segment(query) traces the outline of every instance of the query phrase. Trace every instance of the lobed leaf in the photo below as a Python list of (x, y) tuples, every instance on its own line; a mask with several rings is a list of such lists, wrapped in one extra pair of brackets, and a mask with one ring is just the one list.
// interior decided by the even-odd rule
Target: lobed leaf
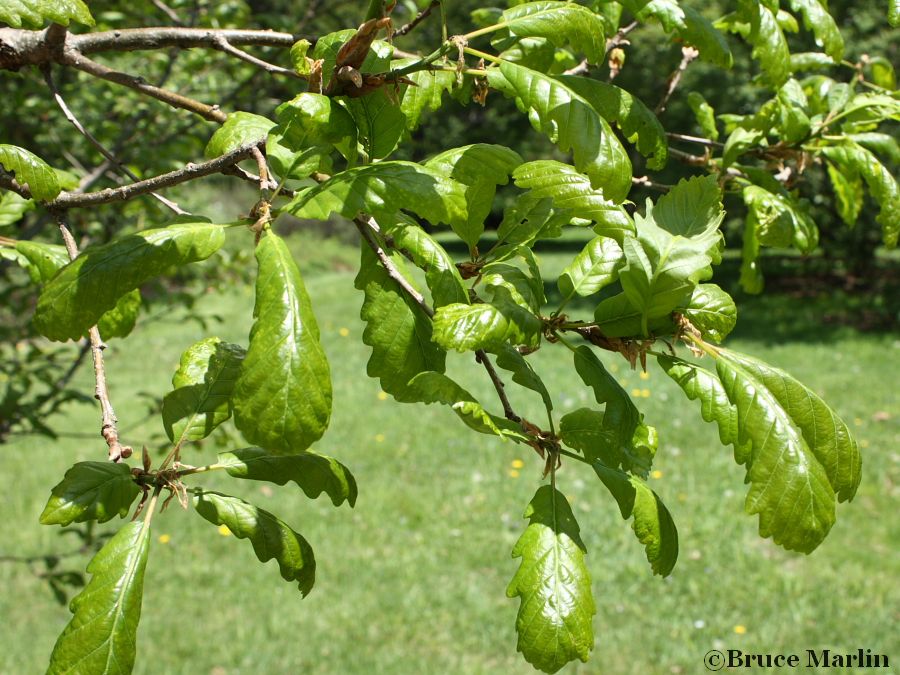
[(42, 334), (52, 340), (59, 341), (78, 339), (97, 323), (102, 315), (115, 307), (121, 297), (137, 288), (146, 281), (164, 272), (171, 267), (206, 259), (220, 248), (224, 242), (223, 226), (200, 222), (180, 222), (164, 228), (148, 230), (120, 238), (104, 245), (87, 248), (74, 260), (67, 264), (43, 287), (34, 316), (34, 327)]
[(490, 86), (515, 99), (520, 110), (527, 113), (533, 128), (546, 135), (562, 152), (573, 151), (575, 168), (587, 175), (593, 188), (602, 190), (605, 197), (615, 203), (623, 202), (631, 188), (631, 162), (606, 120), (581, 96), (568, 85), (545, 74), (507, 62), (502, 62), (499, 67), (487, 70), (487, 78)]
[(136, 655), (137, 630), (141, 612), (144, 577), (149, 551), (149, 520), (140, 522), (131, 522), (122, 527), (91, 560), (86, 569), (93, 576), (85, 588), (72, 600), (70, 607), (73, 617), (57, 640), (50, 658), (48, 675), (78, 674), (131, 675)]
[(324, 491), (336, 507), (347, 501), (352, 508), (355, 504), (358, 492), (356, 481), (346, 466), (330, 457), (310, 452), (287, 456), (274, 456), (255, 446), (218, 454), (218, 464), (224, 467), (230, 476), (242, 479), (271, 482), (283, 486), (289, 481), (296, 483), (311, 500), (319, 497)]
[(89, 521), (106, 522), (116, 516), (125, 517), (131, 505), (140, 492), (140, 488), (134, 480), (129, 466), (123, 463), (87, 461), (77, 463), (68, 469), (62, 481), (52, 488), (50, 497), (40, 517), (40, 523), (47, 525), (57, 524), (64, 525)]
[(330, 421), (332, 393), (329, 365), (319, 339), (319, 331), (309, 298), (298, 268), (283, 240), (270, 230), (255, 249), (258, 268), (253, 324), (248, 348), (232, 396), (235, 424), (247, 440), (273, 453), (295, 454), (304, 450), (322, 437)]
[(404, 161), (386, 161), (375, 164), (352, 168), (336, 174), (326, 182), (303, 191), (283, 209), (299, 218), (327, 220), (333, 212), (352, 219), (362, 212), (368, 213), (378, 218), (392, 219), (402, 210), (407, 209), (433, 223), (443, 223), (462, 228), (468, 220), (465, 186), (421, 165)]
[[(29, 151), (19, 147), (0, 143), (0, 166), (8, 172), (14, 173), (17, 181), (20, 185), (27, 187), (35, 201), (51, 201), (60, 193), (61, 189), (56, 172), (41, 159)], [(0, 21), (4, 18), (0, 10)]]
[(433, 322), (434, 333), (433, 340), (444, 349), (457, 351), (496, 350), (506, 344), (536, 346), (540, 339), (541, 321), (514, 301), (508, 289), (494, 286), (494, 295), (503, 302), (468, 304), (456, 303), (437, 308)]
[(818, 227), (801, 204), (788, 196), (771, 192), (754, 184), (743, 188), (742, 195), (748, 210), (747, 226), (755, 229), (756, 237), (761, 245), (786, 247), (792, 246), (807, 254), (816, 248), (818, 242)]
[(591, 592), (590, 575), (584, 561), (586, 549), (580, 537), (579, 526), (564, 495), (546, 484), (538, 489), (524, 514), (530, 523), (513, 548), (512, 557), (521, 559), (521, 563), (507, 589), (507, 597), (521, 599), (517, 617), (518, 649), (530, 664), (547, 673), (554, 673), (576, 658), (586, 662), (594, 645), (592, 621), (596, 608)]
[(238, 539), (249, 539), (259, 560), (264, 563), (274, 558), (277, 562), (283, 579), (297, 582), (301, 595), (305, 597), (314, 585), (316, 564), (312, 548), (304, 538), (276, 516), (245, 501), (232, 496), (198, 489), (193, 499), (196, 512), (205, 519), (215, 525), (225, 525)]
[(575, 51), (583, 53), (591, 64), (603, 63), (607, 46), (604, 35), (605, 27), (602, 18), (587, 8), (572, 3), (550, 0), (540, 0), (516, 5), (504, 11), (501, 16), (502, 22), (510, 33), (518, 37), (536, 37), (545, 38), (557, 47), (562, 47), (569, 43)]
[(476, 246), (480, 237), (484, 230), (484, 220), (490, 214), (497, 185), (507, 185), (511, 172), (523, 162), (519, 154), (504, 146), (480, 143), (451, 149), (443, 152), (425, 162), (424, 166), (437, 173), (457, 181), (466, 186), (466, 199), (468, 214), (465, 224), (460, 223), (453, 227), (457, 234), (472, 248)]
[(616, 86), (586, 77), (561, 75), (557, 78), (586, 100), (605, 119), (616, 124), (630, 142), (636, 143), (638, 151), (648, 159), (647, 164), (648, 168), (658, 170), (665, 167), (668, 154), (668, 144), (665, 130), (654, 113), (639, 99), (623, 89)]
[[(634, 233), (634, 225), (624, 208), (606, 199), (602, 190), (593, 189), (589, 178), (571, 166), (554, 160), (537, 160), (520, 165), (512, 174), (517, 187), (530, 190), (526, 197), (534, 210), (540, 207), (540, 200), (549, 199), (555, 207), (573, 216), (593, 221), (597, 224), (595, 228), (596, 233), (611, 237), (621, 244), (626, 233)], [(508, 231), (504, 233), (504, 226), (518, 225), (520, 221), (507, 222), (505, 217), (497, 235), (510, 241)], [(531, 216), (528, 222), (533, 224), (527, 231), (533, 230), (534, 226), (547, 220), (548, 216), (542, 220)]]
[(610, 468), (599, 462), (594, 462), (593, 467), (596, 473), (617, 502), (623, 519), (633, 518), (633, 529), (638, 540), (644, 545), (648, 561), (654, 573), (667, 577), (672, 571), (676, 563), (679, 549), (677, 529), (669, 511), (655, 492), (642, 479)]
[[(367, 365), (367, 373), (370, 377), (379, 378), (382, 390), (392, 395), (400, 402), (413, 402), (420, 399), (409, 388), (408, 384), (415, 375), (428, 371), (444, 372), (446, 354), (432, 340), (432, 325), (429, 317), (389, 275), (368, 246), (363, 242), (360, 269), (355, 281), (355, 287), (366, 294), (360, 314), (366, 325), (362, 341), (373, 349)], [(403, 266), (398, 257), (394, 261), (402, 272)]]
[(406, 120), (406, 126), (409, 131), (414, 131), (418, 128), (423, 112), (427, 110), (433, 112), (439, 109), (442, 105), (443, 94), (452, 90), (456, 80), (456, 74), (450, 71), (433, 71), (424, 70), (411, 73), (406, 77), (414, 83), (406, 87), (400, 104), (401, 110)]
[(47, 22), (57, 23), (67, 27), (72, 20), (87, 26), (94, 26), (95, 22), (86, 4), (81, 0), (11, 0), (0, 3), (0, 22), (6, 23), (13, 28), (30, 27), (35, 29), (40, 28)]
[(181, 356), (179, 367), (173, 377), (173, 390), (163, 398), (161, 415), (168, 438), (179, 446), (188, 441), (196, 441), (207, 437), (217, 427), (232, 416), (232, 395), (245, 353), (244, 348), (210, 336), (189, 347)]

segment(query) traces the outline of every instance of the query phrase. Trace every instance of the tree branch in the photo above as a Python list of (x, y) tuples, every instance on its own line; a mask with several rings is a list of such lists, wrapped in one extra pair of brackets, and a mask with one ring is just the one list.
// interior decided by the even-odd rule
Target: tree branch
[[(106, 379), (103, 352), (105, 345), (102, 340), (96, 325), (89, 328), (89, 337), (94, 367), (95, 379), (95, 398), (100, 402), (101, 410), (101, 435), (107, 443), (109, 461), (118, 462), (130, 456), (133, 451), (131, 447), (121, 445), (118, 437), (117, 418), (110, 400)], [(60, 215), (57, 220), (65, 245), (70, 260), (74, 260), (78, 255), (77, 245), (71, 232)]]
[(685, 46), (682, 49), (682, 59), (678, 67), (669, 78), (666, 91), (654, 111), (657, 116), (664, 111), (668, 102), (678, 85), (685, 71), (691, 62), (699, 56), (699, 51), (693, 47)]
[(235, 47), (229, 42), (227, 38), (221, 35), (216, 35), (214, 38), (214, 46), (224, 53), (234, 56), (243, 61), (260, 68), (271, 74), (283, 75), (300, 79), (304, 79), (300, 74), (293, 70), (281, 67), (258, 58), (242, 50)]
[(432, 13), (433, 9), (441, 5), (441, 0), (432, 0), (432, 2), (415, 16), (411, 21), (403, 26), (393, 33), (393, 37), (399, 37), (408, 33), (414, 29)]
[[(129, 29), (68, 35), (65, 46), (86, 55), (106, 51), (126, 51), (155, 50), (167, 47), (188, 48), (216, 48), (217, 39), (223, 38), (235, 46), (255, 46), (290, 47), (303, 36), (296, 36), (288, 33), (265, 30), (216, 29), (172, 27), (146, 27), (148, 28)], [(314, 43), (316, 38), (305, 37)], [(0, 41), (4, 37), (0, 31)]]
[(479, 350), (475, 352), (477, 362), (481, 363), (485, 368), (489, 376), (501, 402), (504, 412), (505, 417), (513, 422), (520, 423), (522, 418), (516, 414), (512, 408), (505, 391), (505, 386), (495, 369), (487, 353), (483, 350)]

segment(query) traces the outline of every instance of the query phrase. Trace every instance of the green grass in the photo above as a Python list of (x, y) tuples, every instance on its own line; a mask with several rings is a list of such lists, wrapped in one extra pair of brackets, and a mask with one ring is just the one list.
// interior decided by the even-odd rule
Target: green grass
[[(349, 272), (324, 272), (308, 280), (333, 373), (335, 398), (332, 427), (316, 449), (338, 457), (352, 469), (361, 487), (357, 508), (333, 508), (326, 498), (311, 502), (298, 490), (204, 475), (202, 485), (234, 493), (280, 515), (314, 545), (319, 566), (316, 587), (306, 600), (279, 576), (275, 563), (258, 564), (248, 542), (221, 535), (214, 526), (174, 505), (154, 519), (136, 672), (147, 674), (410, 673), (533, 673), (515, 650), (516, 601), (505, 598), (505, 589), (518, 564), (509, 554), (525, 523), (520, 515), (541, 481), (542, 462), (531, 450), (469, 432), (448, 409), (380, 400), (378, 383), (364, 376), (368, 350), (360, 341), (359, 299)], [(557, 474), (580, 522), (599, 611), (593, 622), (598, 642), (590, 662), (567, 667), (567, 673), (698, 673), (707, 650), (734, 648), (756, 653), (799, 653), (820, 647), (849, 652), (868, 648), (900, 660), (896, 630), (900, 563), (896, 509), (900, 476), (900, 419), (895, 391), (900, 377), (900, 340), (889, 332), (863, 332), (822, 322), (821, 308), (838, 302), (824, 291), (816, 302), (781, 296), (749, 300), (730, 345), (790, 371), (826, 398), (855, 431), (864, 451), (864, 479), (854, 502), (838, 506), (838, 521), (825, 543), (810, 557), (789, 554), (756, 536), (756, 520), (743, 514), (743, 473), (689, 400), (657, 369), (644, 380), (620, 359), (601, 355), (627, 389), (648, 394), (634, 399), (661, 436), (652, 484), (671, 509), (680, 533), (681, 557), (670, 579), (653, 578), (639, 545), (596, 477), (571, 461)], [(0, 452), (0, 466), (9, 483), (0, 514), (0, 615), (5, 618), (0, 644), (0, 672), (14, 674), (42, 672), (56, 637), (71, 616), (49, 583), (59, 573), (82, 571), (89, 556), (77, 553), (78, 536), (37, 523), (49, 490), (73, 461), (103, 458), (106, 447), (96, 434), (100, 413), (88, 405), (72, 405), (48, 423), (61, 437), (15, 436)], [(148, 400), (166, 391), (182, 350), (208, 333), (244, 343), (250, 325), (251, 289), (239, 284), (204, 296), (193, 311), (212, 322), (207, 332), (180, 312), (140, 325), (131, 339), (109, 345), (108, 372), (125, 442), (150, 445), (158, 460), (163, 438), (160, 420), (147, 416)], [(534, 355), (534, 364), (553, 392), (558, 414), (590, 403), (588, 392), (573, 373), (568, 351), (551, 345)], [(484, 402), (494, 406), (488, 381), (461, 355), (452, 367)], [(542, 416), (534, 395), (510, 387), (514, 406), (536, 420)], [(215, 456), (215, 443), (190, 451), (184, 461), (201, 464)], [(558, 270), (572, 251), (560, 250), (542, 256), (546, 268)], [(43, 560), (21, 561), (21, 557), (60, 555), (52, 569)], [(93, 388), (87, 368), (78, 380), (86, 393)], [(526, 462), (517, 477), (510, 476), (512, 460)], [(96, 529), (106, 534), (119, 524), (110, 522)], [(77, 589), (57, 584), (70, 597)]]

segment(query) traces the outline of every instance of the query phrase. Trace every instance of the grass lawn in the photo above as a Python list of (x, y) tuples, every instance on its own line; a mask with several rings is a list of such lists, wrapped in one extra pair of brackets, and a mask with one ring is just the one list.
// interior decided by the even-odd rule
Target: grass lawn
[[(196, 483), (236, 494), (280, 515), (312, 543), (318, 560), (317, 586), (306, 600), (280, 578), (275, 563), (258, 564), (249, 543), (222, 534), (204, 520), (175, 506), (155, 518), (139, 637), (137, 674), (408, 673), (412, 675), (534, 672), (515, 650), (514, 624), (518, 601), (505, 598), (506, 585), (519, 565), (509, 554), (526, 522), (520, 516), (540, 482), (542, 462), (531, 450), (470, 432), (447, 408), (401, 405), (380, 397), (378, 384), (364, 375), (369, 350), (361, 343), (360, 298), (349, 271), (319, 273), (308, 281), (333, 373), (335, 396), (332, 427), (317, 448), (350, 466), (361, 488), (357, 507), (335, 509), (325, 497), (310, 502), (300, 491), (209, 474)], [(800, 299), (778, 295), (749, 300), (729, 345), (785, 368), (822, 395), (853, 428), (864, 452), (864, 477), (855, 501), (838, 506), (838, 520), (826, 542), (811, 556), (789, 554), (758, 537), (756, 519), (743, 515), (743, 472), (692, 403), (653, 365), (646, 380), (617, 357), (601, 354), (660, 434), (653, 484), (672, 512), (680, 533), (681, 555), (673, 575), (664, 580), (652, 576), (640, 545), (595, 475), (573, 462), (565, 463), (557, 478), (580, 522), (597, 603), (596, 646), (590, 663), (567, 666), (563, 673), (699, 673), (707, 650), (734, 648), (756, 653), (797, 653), (824, 648), (850, 653), (862, 648), (889, 655), (894, 669), (900, 661), (897, 630), (900, 602), (900, 523), (896, 516), (900, 477), (900, 412), (896, 390), (900, 379), (900, 336), (889, 331), (860, 333), (844, 324), (823, 321), (851, 299), (816, 291)], [(80, 528), (41, 527), (37, 521), (50, 489), (73, 461), (105, 457), (105, 447), (96, 434), (100, 412), (75, 403), (47, 422), (61, 437), (15, 436), (0, 451), (0, 471), (11, 481), (0, 512), (0, 611), (5, 627), (0, 635), (0, 671), (15, 675), (43, 672), (54, 641), (71, 615), (59, 596), (75, 594), (66, 573), (83, 571), (88, 555), (78, 553)], [(203, 296), (193, 311), (211, 321), (207, 332), (180, 309), (161, 319), (141, 324), (129, 340), (109, 345), (108, 375), (125, 442), (160, 449), (164, 438), (159, 417), (148, 417), (149, 397), (166, 391), (182, 350), (206, 334), (245, 343), (251, 320), (251, 289), (239, 285)], [(550, 346), (536, 353), (533, 363), (554, 394), (557, 414), (591, 404), (587, 389), (574, 374), (567, 349)], [(457, 371), (485, 404), (497, 409), (484, 374), (472, 367)], [(529, 392), (508, 386), (514, 407), (540, 419), (539, 401)], [(214, 458), (215, 442), (189, 451), (184, 461), (199, 464)], [(557, 271), (574, 250), (550, 249), (541, 260)], [(85, 392), (93, 390), (89, 367), (78, 376)], [(118, 521), (97, 526), (97, 534), (112, 532)], [(222, 449), (244, 445), (234, 435)], [(587, 307), (573, 306), (572, 315), (587, 314)]]

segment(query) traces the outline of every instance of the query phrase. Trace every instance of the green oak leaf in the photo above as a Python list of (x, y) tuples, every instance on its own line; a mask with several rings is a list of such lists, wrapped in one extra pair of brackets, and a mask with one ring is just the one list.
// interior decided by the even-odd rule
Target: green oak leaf
[[(367, 365), (367, 373), (370, 377), (379, 378), (382, 390), (392, 395), (400, 402), (413, 402), (419, 399), (409, 388), (409, 381), (420, 373), (428, 371), (444, 372), (446, 354), (432, 340), (432, 325), (429, 317), (386, 271), (370, 248), (362, 242), (360, 269), (355, 281), (356, 288), (364, 292), (365, 296), (360, 315), (366, 323), (362, 341), (373, 349)], [(405, 267), (397, 255), (393, 260), (402, 274)]]
[(605, 27), (602, 18), (587, 8), (572, 3), (550, 0), (541, 0), (516, 5), (503, 11), (501, 20), (506, 30), (513, 35), (521, 38), (534, 37), (544, 38), (557, 47), (562, 47), (569, 43), (575, 51), (585, 54), (590, 63), (597, 64), (603, 62), (606, 51), (606, 42), (604, 36)]
[(748, 185), (741, 192), (748, 211), (746, 227), (754, 227), (760, 246), (787, 247), (792, 246), (805, 253), (811, 252), (818, 245), (818, 228), (802, 204), (789, 196), (774, 193), (755, 185)]
[(11, 225), (21, 220), (24, 215), (36, 207), (34, 200), (30, 199), (26, 199), (14, 192), (4, 192), (0, 198), (0, 227)]
[(516, 349), (509, 345), (504, 345), (495, 351), (497, 357), (496, 362), (497, 366), (512, 373), (514, 382), (539, 394), (548, 413), (553, 409), (552, 399), (543, 381), (523, 355)]
[(605, 198), (619, 204), (626, 198), (631, 187), (631, 163), (626, 152), (607, 122), (588, 101), (566, 84), (540, 72), (507, 62), (502, 62), (498, 68), (492, 68), (487, 71), (487, 78), (491, 87), (516, 100), (517, 106), (528, 115), (533, 128), (546, 135), (563, 152), (573, 151), (575, 169), (587, 175), (593, 188), (602, 190)]
[(638, 540), (644, 545), (647, 558), (654, 573), (663, 576), (668, 576), (674, 568), (679, 551), (677, 530), (670, 513), (656, 493), (640, 478), (610, 468), (599, 462), (594, 462), (593, 467), (598, 476), (618, 503), (623, 520), (633, 517), (633, 529)]
[(331, 414), (332, 390), (329, 364), (319, 338), (319, 332), (311, 303), (298, 268), (283, 240), (270, 231), (262, 239), (255, 250), (258, 268), (254, 314), (248, 349), (232, 394), (232, 401), (235, 424), (247, 440), (274, 453), (294, 454), (305, 450), (325, 433)]
[(34, 316), (34, 327), (42, 334), (52, 340), (61, 341), (80, 338), (96, 323), (104, 313), (114, 308), (121, 297), (137, 288), (146, 281), (165, 272), (168, 268), (206, 259), (218, 250), (225, 241), (223, 226), (202, 222), (180, 222), (163, 228), (147, 230), (120, 238), (104, 245), (87, 248), (74, 260), (63, 267), (43, 288)]
[(245, 353), (243, 347), (225, 342), (215, 336), (201, 340), (190, 347), (181, 356), (179, 367), (173, 377), (173, 390), (163, 398), (161, 414), (166, 433), (170, 440), (180, 446), (185, 442), (200, 440), (208, 436), (217, 427), (232, 416), (232, 395)]
[(802, 14), (805, 26), (813, 32), (817, 44), (823, 47), (826, 53), (830, 56), (834, 63), (839, 63), (843, 57), (844, 51), (844, 42), (839, 29), (834, 19), (828, 10), (827, 4), (821, 0), (790, 0), (790, 5), (793, 12)]
[(40, 517), (40, 523), (47, 525), (55, 524), (64, 525), (89, 521), (106, 522), (116, 516), (124, 517), (140, 491), (128, 465), (119, 463), (88, 461), (76, 463), (66, 473), (62, 481), (51, 490), (51, 495)]
[(88, 563), (87, 572), (93, 576), (86, 586), (69, 604), (73, 617), (57, 640), (50, 658), (48, 675), (80, 674), (103, 675), (131, 675), (136, 655), (137, 630), (141, 612), (144, 577), (149, 551), (150, 523), (146, 520), (125, 524)]
[(413, 72), (406, 76), (413, 83), (406, 87), (400, 105), (401, 110), (406, 120), (406, 126), (409, 131), (414, 131), (418, 128), (423, 112), (427, 110), (433, 112), (441, 108), (443, 95), (454, 87), (456, 80), (456, 74), (450, 71), (434, 71), (422, 70)]
[(586, 548), (580, 537), (579, 526), (564, 495), (546, 484), (538, 489), (524, 514), (530, 523), (515, 545), (511, 556), (521, 559), (521, 563), (507, 590), (507, 597), (521, 599), (516, 622), (518, 649), (530, 664), (546, 673), (555, 673), (568, 663), (576, 659), (586, 662), (594, 645), (592, 621), (596, 608), (591, 591), (590, 575), (584, 560)]
[(790, 52), (784, 33), (776, 18), (776, 14), (764, 3), (747, 1), (740, 3), (740, 10), (751, 29), (747, 39), (753, 47), (752, 55), (759, 60), (760, 64), (773, 85), (779, 86), (787, 80), (790, 74)]
[[(599, 234), (611, 237), (621, 244), (626, 233), (633, 234), (635, 230), (633, 222), (623, 207), (612, 202), (605, 198), (602, 190), (594, 189), (589, 178), (571, 166), (554, 160), (537, 160), (520, 165), (512, 174), (517, 187), (530, 190), (526, 197), (536, 208), (541, 203), (535, 200), (550, 199), (554, 207), (568, 213), (569, 217), (575, 216), (596, 222), (595, 231)], [(504, 238), (505, 217), (497, 236)], [(543, 222), (531, 216), (531, 222), (536, 224)], [(519, 221), (513, 221), (509, 225), (519, 225)]]
[(72, 20), (86, 26), (94, 26), (95, 22), (86, 3), (81, 0), (11, 0), (0, 4), (0, 21), (14, 28), (29, 27), (37, 29), (42, 27), (45, 23), (50, 22), (68, 26)]
[(391, 99), (384, 89), (380, 88), (364, 96), (345, 99), (343, 104), (354, 120), (359, 131), (359, 141), (370, 160), (382, 159), (390, 155), (396, 148), (406, 129), (406, 119), (398, 103)]
[(135, 289), (119, 298), (114, 308), (104, 313), (100, 318), (97, 325), (102, 340), (127, 337), (135, 327), (142, 301), (139, 289)]
[(465, 185), (468, 216), (466, 223), (453, 226), (456, 233), (469, 245), (470, 249), (474, 248), (484, 230), (484, 220), (490, 213), (497, 186), (507, 184), (511, 172), (522, 163), (522, 158), (514, 151), (504, 146), (480, 143), (447, 150), (429, 159), (423, 166)]
[[(29, 151), (19, 147), (0, 143), (0, 166), (8, 172), (14, 173), (16, 180), (20, 185), (27, 186), (33, 198), (38, 201), (51, 201), (60, 193), (61, 189), (57, 175), (53, 169), (44, 161)], [(0, 9), (0, 20), (2, 17), (2, 9)]]
[(705, 136), (712, 140), (717, 140), (719, 136), (719, 132), (715, 120), (715, 112), (713, 108), (699, 92), (692, 91), (688, 93), (687, 101), (693, 112), (698, 125)]
[(733, 329), (737, 320), (737, 308), (731, 296), (715, 284), (699, 284), (694, 290), (686, 307), (681, 310), (683, 314), (702, 334), (717, 343), (721, 342)]
[(236, 497), (215, 492), (198, 490), (193, 497), (194, 508), (200, 516), (215, 525), (225, 525), (238, 539), (249, 539), (259, 560), (264, 563), (274, 558), (277, 562), (283, 579), (297, 582), (301, 594), (304, 598), (314, 586), (316, 565), (313, 550), (305, 539), (281, 520), (272, 514)]
[(314, 499), (323, 493), (327, 494), (336, 507), (347, 501), (351, 507), (355, 505), (358, 493), (356, 481), (347, 467), (330, 457), (310, 452), (287, 456), (275, 456), (260, 448), (251, 447), (218, 454), (218, 463), (225, 468), (230, 476), (243, 479), (272, 482), (278, 485), (284, 485), (289, 481), (295, 482), (309, 498)]
[(558, 279), (559, 289), (565, 302), (575, 295), (585, 297), (595, 293), (618, 279), (618, 271), (624, 261), (623, 251), (613, 238), (602, 236), (598, 236), (587, 243), (584, 248), (562, 272)]
[(615, 123), (629, 141), (635, 143), (638, 150), (647, 160), (647, 166), (652, 169), (659, 170), (665, 167), (668, 155), (668, 144), (665, 130), (652, 110), (639, 99), (623, 89), (597, 80), (580, 76), (562, 75), (557, 78), (590, 103), (598, 113), (608, 121)]
[(497, 230), (498, 242), (505, 242), (510, 245), (519, 245), (528, 246), (538, 240), (555, 238), (561, 236), (563, 227), (569, 223), (572, 217), (570, 212), (553, 208), (553, 200), (549, 198), (538, 198), (532, 190), (520, 196), (516, 201), (505, 209), (503, 218)]
[(64, 246), (36, 242), (29, 240), (16, 241), (15, 249), (24, 256), (30, 264), (28, 271), (34, 283), (43, 284), (49, 281), (63, 267), (70, 261), (68, 254)]
[(276, 123), (263, 116), (241, 111), (230, 112), (225, 122), (214, 132), (205, 149), (206, 157), (213, 158), (224, 155), (250, 143), (263, 141)]
[(442, 223), (464, 228), (468, 218), (465, 186), (421, 165), (405, 161), (386, 161), (342, 171), (323, 183), (301, 192), (283, 209), (299, 218), (327, 220), (333, 212), (352, 219), (362, 212), (368, 213), (378, 218), (392, 219), (402, 210), (407, 209), (433, 223)]
[(540, 319), (517, 303), (508, 289), (502, 286), (492, 286), (494, 297), (493, 303), (462, 304), (458, 303), (446, 305), (437, 309), (433, 320), (434, 341), (444, 349), (460, 351), (495, 350), (501, 348), (504, 344), (538, 346), (542, 325)]

